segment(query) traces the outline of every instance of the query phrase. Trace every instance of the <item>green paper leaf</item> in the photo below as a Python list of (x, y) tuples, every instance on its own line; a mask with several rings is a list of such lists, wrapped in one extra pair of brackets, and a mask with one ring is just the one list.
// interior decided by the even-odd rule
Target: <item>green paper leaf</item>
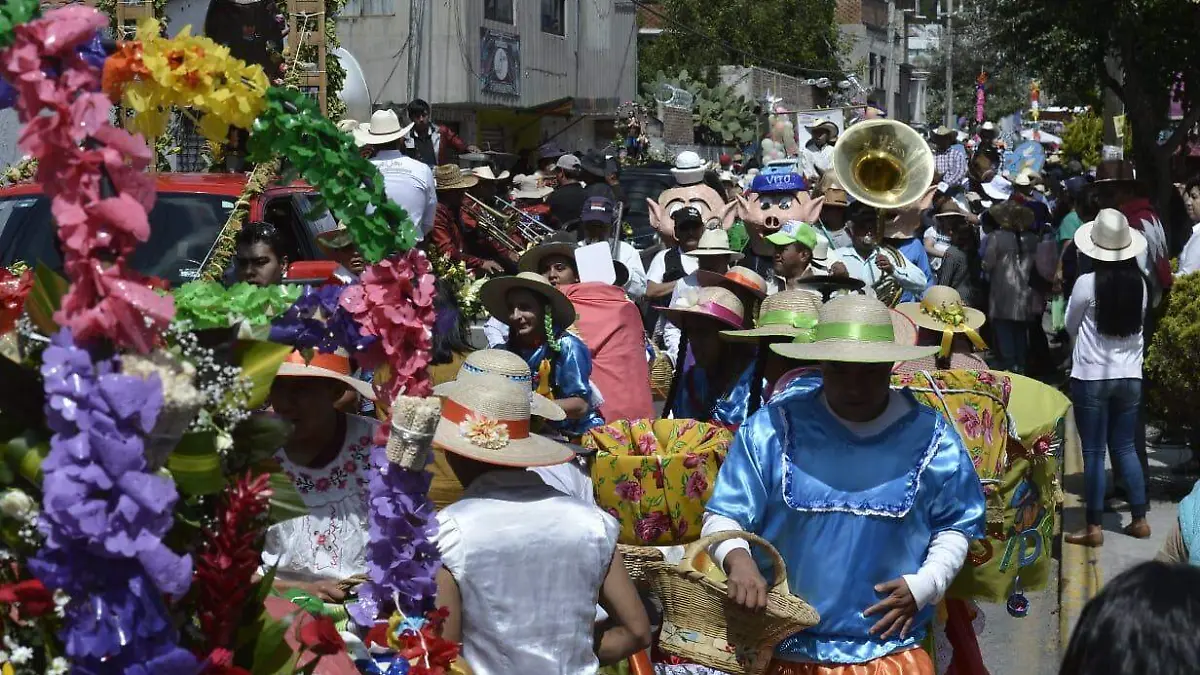
[(285, 636), (291, 624), (270, 617), (264, 610), (258, 619), (261, 627), (258, 633), (253, 654), (253, 660), (251, 671), (254, 675), (274, 675), (289, 672), (294, 653), (285, 640)]
[(276, 472), (271, 474), (270, 483), (273, 492), (270, 502), (269, 523), (274, 524), (292, 518), (301, 517), (308, 514), (309, 510), (298, 493), (291, 479), (285, 474), (281, 472)]
[(222, 469), (220, 456), (218, 452), (215, 432), (206, 431), (185, 434), (167, 460), (167, 465), (181, 493), (188, 495), (203, 495), (219, 493), (224, 489), (226, 482)]
[(53, 317), (56, 311), (60, 308), (62, 299), (69, 287), (67, 280), (43, 264), (39, 263), (34, 267), (33, 278), (33, 285), (26, 299), (25, 308), (30, 318), (39, 331), (45, 335), (51, 335), (58, 331), (58, 325)]
[(252, 382), (252, 390), (247, 409), (258, 409), (264, 405), (270, 393), (270, 389), (280, 365), (285, 361), (292, 350), (291, 346), (268, 342), (249, 340), (241, 340), (235, 347), (235, 363), (241, 367), (243, 375)]
[(35, 486), (40, 486), (42, 479), (42, 462), (49, 453), (50, 449), (48, 441), (30, 431), (9, 440), (3, 447), (5, 470), (12, 478), (9, 482), (19, 476)]
[(268, 413), (256, 413), (239, 423), (232, 432), (234, 448), (238, 458), (244, 458), (247, 465), (255, 465), (271, 458), (277, 450), (285, 445), (291, 433), (291, 425), (283, 419)]

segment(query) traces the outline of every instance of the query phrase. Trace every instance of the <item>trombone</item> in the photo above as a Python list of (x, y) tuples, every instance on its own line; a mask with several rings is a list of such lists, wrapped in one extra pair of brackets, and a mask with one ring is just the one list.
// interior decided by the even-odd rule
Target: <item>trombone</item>
[(507, 201), (500, 197), (496, 197), (495, 201), (505, 213), (515, 216), (515, 222), (513, 223), (521, 237), (527, 241), (537, 243), (554, 232), (550, 227), (522, 210), (513, 203)]
[(462, 207), (465, 212), (474, 218), (480, 231), (503, 248), (518, 256), (526, 249), (509, 234), (509, 219), (504, 214), (486, 204), (468, 192), (464, 196)]

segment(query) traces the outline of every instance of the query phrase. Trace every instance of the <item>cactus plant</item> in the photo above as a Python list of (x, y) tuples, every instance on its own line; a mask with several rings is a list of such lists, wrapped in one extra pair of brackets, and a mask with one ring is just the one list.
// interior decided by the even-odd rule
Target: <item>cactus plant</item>
[(668, 92), (684, 90), (693, 98), (692, 109), (695, 137), (697, 143), (708, 145), (742, 145), (752, 142), (755, 138), (756, 120), (751, 102), (734, 91), (732, 87), (721, 85), (711, 87), (682, 70), (676, 77), (669, 77), (662, 71), (658, 72), (654, 81), (643, 84), (643, 105), (652, 110), (659, 104), (666, 102)]

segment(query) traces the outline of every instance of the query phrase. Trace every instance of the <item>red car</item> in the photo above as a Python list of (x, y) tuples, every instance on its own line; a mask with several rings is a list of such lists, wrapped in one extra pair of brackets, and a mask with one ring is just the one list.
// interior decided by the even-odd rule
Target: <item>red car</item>
[[(243, 174), (165, 173), (157, 177), (157, 199), (150, 214), (151, 238), (134, 252), (131, 262), (138, 271), (166, 279), (174, 286), (196, 279), (248, 179)], [(39, 261), (61, 272), (61, 260), (53, 231), (49, 203), (39, 184), (22, 184), (0, 190), (0, 265), (7, 266), (19, 260), (33, 264)], [(248, 221), (266, 221), (276, 225), (285, 241), (285, 252), (293, 261), (318, 259), (322, 256), (314, 241), (315, 234), (334, 228), (334, 220), (324, 208), (315, 208), (312, 187), (298, 183), (293, 185), (269, 187), (251, 202)]]

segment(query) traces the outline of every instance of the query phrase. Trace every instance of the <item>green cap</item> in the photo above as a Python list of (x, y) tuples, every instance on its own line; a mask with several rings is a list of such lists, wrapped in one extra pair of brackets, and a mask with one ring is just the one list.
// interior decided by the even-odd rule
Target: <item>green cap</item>
[(795, 220), (785, 221), (780, 230), (765, 238), (768, 242), (780, 246), (786, 246), (797, 242), (802, 244), (811, 250), (815, 248), (818, 240), (818, 235), (816, 231), (810, 224)]

